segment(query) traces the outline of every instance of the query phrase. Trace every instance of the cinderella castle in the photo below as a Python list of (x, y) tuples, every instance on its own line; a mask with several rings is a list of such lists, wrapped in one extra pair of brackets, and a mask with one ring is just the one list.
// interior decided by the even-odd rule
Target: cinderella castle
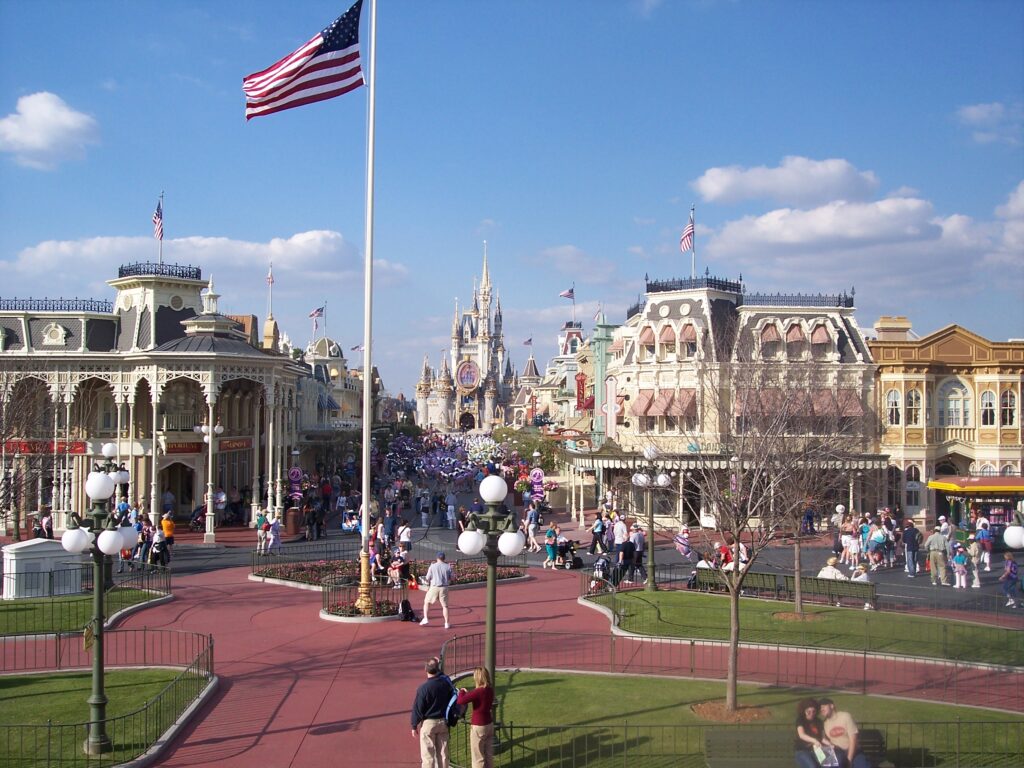
[(500, 299), (495, 294), (492, 314), (492, 287), (489, 274), (485, 242), (482, 274), (478, 288), (475, 284), (472, 305), (460, 313), (457, 300), (452, 324), (450, 352), (442, 357), (439, 369), (433, 369), (425, 355), (422, 373), (416, 388), (417, 422), (422, 428), (448, 431), (482, 429), (487, 430), (505, 424), (507, 409), (518, 386), (518, 379), (504, 345)]

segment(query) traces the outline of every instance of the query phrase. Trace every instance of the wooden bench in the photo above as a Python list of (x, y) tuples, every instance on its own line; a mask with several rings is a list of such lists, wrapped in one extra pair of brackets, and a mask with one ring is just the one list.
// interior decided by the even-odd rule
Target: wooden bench
[[(704, 732), (704, 756), (708, 768), (743, 768), (749, 767), (780, 768), (791, 768), (795, 763), (795, 728), (784, 728), (769, 726), (764, 728), (750, 727), (734, 727), (706, 728)], [(861, 730), (858, 737), (861, 751), (868, 757), (872, 766), (887, 766), (885, 738), (881, 731), (874, 729)]]
[[(776, 575), (772, 573), (746, 572), (743, 583), (743, 591), (768, 592), (772, 598), (777, 597), (777, 588)], [(696, 586), (698, 590), (706, 591), (727, 589), (724, 575), (719, 570), (696, 568), (697, 580)]]
[[(873, 607), (876, 603), (876, 585), (868, 582), (857, 582), (811, 577), (801, 577), (801, 591), (803, 596), (812, 596), (825, 597), (830, 604), (841, 605), (844, 599), (856, 600)], [(795, 592), (795, 576), (786, 575), (784, 579), (784, 589), (791, 599)]]

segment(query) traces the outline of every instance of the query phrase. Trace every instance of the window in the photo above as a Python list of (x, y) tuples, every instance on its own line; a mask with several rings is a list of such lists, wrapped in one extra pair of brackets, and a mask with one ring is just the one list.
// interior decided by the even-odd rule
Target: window
[[(907, 483), (906, 498), (906, 503), (907, 507), (920, 507), (920, 470), (916, 465), (912, 465), (906, 469), (905, 475)], [(917, 483), (917, 485), (910, 485), (913, 483)]]
[(921, 397), (920, 392), (916, 389), (912, 389), (907, 392), (905, 405), (906, 411), (906, 424), (909, 426), (920, 426), (921, 402)]
[(981, 396), (981, 426), (994, 426), (996, 423), (996, 397), (994, 392), (990, 391), (984, 391)]
[(1015, 393), (1011, 390), (1006, 390), (1001, 393), (1000, 403), (1001, 409), (1000, 424), (1005, 427), (1014, 426), (1016, 422), (1016, 398)]
[(886, 402), (887, 424), (890, 426), (897, 426), (901, 423), (900, 402), (900, 393), (896, 390), (890, 390), (886, 396)]
[(786, 346), (787, 358), (790, 360), (801, 360), (806, 358), (808, 347), (807, 341), (801, 326), (793, 323), (787, 331), (786, 336)]
[(892, 509), (902, 505), (903, 473), (897, 466), (890, 466), (887, 470), (887, 505)]
[(762, 329), (760, 333), (761, 351), (762, 358), (768, 360), (776, 360), (781, 356), (782, 348), (782, 339), (778, 329), (774, 324), (767, 324)]
[(970, 395), (966, 385), (956, 379), (947, 380), (940, 388), (938, 395), (938, 427), (970, 427)]
[(981, 467), (979, 474), (982, 476), (994, 476), (997, 474), (996, 469), (992, 464), (986, 464)]
[(1016, 474), (1016, 469), (1012, 464), (1008, 464), (1003, 466), (1001, 473), (1004, 476), (1012, 476)]
[(824, 323), (818, 323), (814, 328), (811, 334), (811, 345), (812, 357), (816, 360), (825, 360), (832, 349), (832, 339)]
[(664, 432), (679, 432), (679, 420), (677, 416), (664, 416)]

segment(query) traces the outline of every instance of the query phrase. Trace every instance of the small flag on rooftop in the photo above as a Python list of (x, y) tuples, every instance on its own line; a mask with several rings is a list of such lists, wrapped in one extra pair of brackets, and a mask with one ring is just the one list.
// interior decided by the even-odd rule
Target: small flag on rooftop
[(162, 241), (163, 237), (163, 223), (162, 202), (159, 200), (152, 217), (152, 221), (154, 226), (154, 233), (153, 235), (155, 239)]
[(246, 98), (246, 120), (342, 95), (364, 84), (362, 72), (359, 42), (359, 25), (362, 0), (357, 0), (349, 10), (299, 48), (265, 70), (249, 75), (243, 79), (243, 88)]
[(524, 347), (525, 346), (532, 346), (532, 336), (528, 338), (523, 342)]
[(574, 300), (574, 287), (563, 291), (559, 293), (559, 297), (565, 298), (567, 299)]
[(352, 347), (351, 347), (350, 351), (361, 352), (365, 349), (363, 344), (358, 344)]
[(694, 233), (695, 229), (694, 218), (694, 209), (691, 207), (690, 215), (688, 225), (684, 230), (680, 240), (680, 250), (684, 253), (693, 249)]

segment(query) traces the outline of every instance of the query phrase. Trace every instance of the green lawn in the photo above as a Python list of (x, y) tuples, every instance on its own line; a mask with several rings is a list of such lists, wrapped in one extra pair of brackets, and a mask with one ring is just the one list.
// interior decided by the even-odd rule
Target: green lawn
[[(91, 594), (62, 597), (3, 601), (0, 605), (0, 635), (25, 634), (62, 631), (67, 632), (78, 631), (84, 628), (91, 618), (93, 609), (93, 599)], [(105, 612), (108, 616), (127, 607), (153, 599), (154, 595), (148, 591), (130, 588), (115, 587), (107, 591), (105, 598)]]
[[(66, 724), (79, 724), (89, 719), (87, 699), (91, 693), (91, 675), (89, 671), (69, 671), (42, 675), (0, 676), (0, 699), (3, 703), (0, 727), (0, 765), (39, 768), (81, 755), (81, 744), (85, 737), (84, 726), (74, 727)], [(134, 670), (109, 670), (105, 676), (108, 718), (117, 718), (137, 710), (166, 688), (182, 671), (171, 669), (138, 669)], [(107, 729), (116, 750), (105, 758), (118, 762), (131, 758), (148, 748), (158, 733), (159, 719), (139, 717), (114, 720)], [(41, 727), (11, 728), (11, 724), (40, 724)], [(47, 720), (52, 727), (47, 729)]]
[[(850, 650), (864, 650), (934, 658), (957, 659), (1024, 666), (1024, 631), (890, 612), (860, 610), (817, 605), (805, 605), (805, 611), (815, 617), (814, 621), (797, 622), (778, 618), (776, 614), (793, 611), (793, 603), (780, 601), (743, 598), (740, 605), (741, 641)], [(614, 600), (621, 617), (620, 626), (625, 630), (644, 635), (723, 640), (728, 639), (729, 622), (728, 597), (721, 595), (666, 590), (655, 593), (627, 592), (593, 598), (606, 606)]]
[[(723, 683), (643, 677), (511, 672), (498, 674), (499, 721), (503, 723), (497, 765), (590, 768), (626, 765), (661, 766), (703, 766), (703, 728), (715, 724), (702, 721), (690, 708), (693, 703), (724, 698)], [(944, 766), (958, 764), (962, 766), (1015, 766), (1024, 747), (1024, 726), (1019, 714), (840, 693), (833, 696), (839, 707), (850, 711), (864, 728), (880, 729), (885, 736), (888, 759), (898, 766)], [(789, 728), (794, 719), (796, 702), (811, 692), (740, 685), (740, 706), (767, 708), (770, 718), (753, 726), (723, 726), (739, 728)], [(460, 765), (469, 765), (464, 725), (457, 727), (453, 742), (453, 760)], [(963, 721), (958, 735), (957, 717)]]

